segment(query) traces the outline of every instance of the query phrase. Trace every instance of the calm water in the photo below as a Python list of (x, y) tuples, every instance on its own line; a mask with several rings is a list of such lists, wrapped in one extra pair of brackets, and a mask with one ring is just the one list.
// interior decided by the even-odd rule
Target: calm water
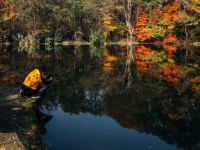
[(128, 129), (121, 126), (111, 117), (107, 115), (100, 116), (96, 116), (90, 113), (84, 112), (86, 113), (72, 114), (63, 112), (62, 108), (58, 106), (57, 110), (52, 111), (47, 113), (53, 115), (54, 119), (48, 123), (47, 123), (46, 127), (48, 130), (45, 136), (43, 136), (43, 142), (45, 146), (51, 149), (77, 149), (86, 150), (90, 149), (101, 150), (108, 150), (115, 149), (120, 150), (124, 149), (128, 150), (137, 149), (176, 149), (176, 146), (171, 145), (166, 143), (166, 142), (151, 134), (150, 133), (140, 132), (134, 129)]
[(42, 141), (44, 149), (53, 150), (86, 150), (90, 149), (95, 150), (146, 150), (150, 149), (155, 150), (163, 150), (186, 149), (195, 150), (200, 149), (200, 105), (199, 101), (200, 89), (200, 47), (191, 47), (181, 48), (173, 45), (155, 46), (144, 46), (140, 45), (131, 50), (124, 47), (114, 46), (101, 49), (100, 50), (94, 47), (57, 47), (54, 49), (41, 47), (28, 52), (15, 48), (9, 54), (3, 50), (0, 59), (2, 64), (7, 64), (14, 69), (19, 69), (23, 72), (43, 63), (47, 65), (54, 79), (52, 83), (48, 88), (47, 93), (42, 103), (39, 108), (44, 113), (54, 117), (44, 125), (44, 133), (42, 136)]

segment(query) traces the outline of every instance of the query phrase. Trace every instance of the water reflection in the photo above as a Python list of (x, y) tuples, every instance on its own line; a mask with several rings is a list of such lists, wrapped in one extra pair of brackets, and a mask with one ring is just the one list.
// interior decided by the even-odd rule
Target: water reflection
[[(75, 46), (67, 47), (57, 47), (53, 50), (47, 52), (46, 50), (35, 50), (31, 52), (22, 51), (20, 52), (15, 48), (13, 49), (12, 56), (7, 53), (7, 48), (2, 48), (3, 50), (0, 55), (1, 68), (11, 67), (23, 73), (42, 63), (48, 64), (49, 72), (56, 78), (50, 87), (47, 95), (42, 106), (44, 111), (57, 115), (47, 125), (47, 135), (43, 138), (48, 139), (49, 134), (54, 134), (57, 138), (62, 136), (56, 133), (56, 129), (51, 128), (51, 122), (57, 125), (62, 124), (62, 120), (65, 116), (72, 119), (78, 116), (86, 116), (82, 113), (88, 113), (94, 116), (98, 116), (97, 120), (101, 120), (101, 117), (109, 117), (105, 119), (108, 123), (112, 117), (122, 128), (118, 128), (120, 134), (124, 133), (124, 128), (129, 129), (127, 134), (122, 137), (128, 141), (129, 149), (134, 148), (131, 141), (127, 139), (129, 133), (133, 134), (137, 133), (132, 130), (156, 136), (168, 143), (182, 149), (199, 149), (200, 138), (199, 133), (200, 129), (200, 105), (198, 101), (200, 93), (200, 84), (199, 80), (200, 72), (198, 65), (200, 59), (199, 48), (191, 48), (191, 52), (185, 53), (187, 50), (180, 48), (175, 45), (165, 44), (163, 47), (151, 45), (139, 45), (130, 49), (126, 47), (107, 47), (98, 51), (91, 50), (89, 47), (79, 47)], [(103, 127), (109, 129), (112, 133), (112, 126), (108, 125)], [(90, 131), (98, 132), (98, 128), (93, 127)], [(72, 126), (62, 127), (63, 131), (67, 130)], [(70, 134), (77, 134), (75, 128)], [(88, 136), (84, 135), (86, 139), (90, 135), (88, 131)], [(187, 56), (188, 62), (184, 61)], [(59, 120), (58, 112), (61, 115)], [(111, 142), (108, 145), (116, 144)], [(153, 138), (155, 142), (159, 140)], [(4, 77), (3, 73), (0, 77)], [(86, 123), (82, 121), (78, 123)], [(112, 123), (113, 127), (116, 124)], [(69, 135), (66, 132), (65, 136)], [(77, 143), (74, 140), (73, 144)], [(109, 137), (114, 139), (116, 137)]]

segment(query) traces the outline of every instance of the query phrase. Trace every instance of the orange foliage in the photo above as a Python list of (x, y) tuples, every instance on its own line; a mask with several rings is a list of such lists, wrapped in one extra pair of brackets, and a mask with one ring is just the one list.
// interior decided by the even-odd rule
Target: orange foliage
[(103, 38), (107, 38), (111, 32), (115, 31), (117, 29), (117, 25), (116, 27), (113, 17), (108, 13), (107, 14), (103, 14), (102, 25), (102, 29), (103, 27), (102, 35), (105, 37)]
[(177, 44), (178, 40), (177, 39), (173, 34), (173, 32), (169, 32), (169, 33), (164, 39), (162, 43), (162, 45), (164, 49), (166, 52), (168, 58), (174, 57), (173, 56), (174, 53), (177, 49)]
[[(150, 74), (155, 78), (158, 78), (163, 77), (161, 78), (171, 84), (175, 85), (179, 84), (180, 80), (180, 74), (179, 70), (176, 65), (172, 63), (164, 62), (164, 59), (160, 61), (156, 61), (156, 57), (157, 57), (153, 50), (144, 46), (140, 46), (136, 49), (135, 54), (135, 61), (137, 68), (139, 74), (142, 75), (146, 73)], [(148, 73), (150, 67), (151, 66), (153, 72), (151, 72)], [(170, 45), (166, 45), (169, 49), (173, 51), (175, 49), (170, 49)], [(150, 73), (154, 73), (152, 74)]]
[(151, 51), (152, 51), (151, 49), (144, 46), (140, 46), (136, 49), (135, 54), (136, 52), (135, 57), (135, 59), (137, 67), (138, 72), (141, 74), (147, 73), (145, 72), (148, 70), (149, 64), (152, 62), (146, 61), (145, 62), (145, 58), (150, 57), (152, 57)]
[(159, 14), (161, 13), (161, 9), (159, 8), (154, 8), (152, 11), (152, 17), (153, 17), (151, 21), (155, 24), (159, 24), (160, 20), (160, 15)]
[(163, 75), (163, 79), (170, 83), (174, 85), (178, 85), (180, 82), (180, 73), (178, 69), (175, 64), (167, 64), (167, 67), (160, 73)]
[[(172, 27), (184, 16), (180, 15), (181, 11), (181, 7), (180, 2), (179, 0), (176, 0), (168, 4), (162, 8), (154, 8), (152, 9), (152, 13), (150, 17), (149, 16), (147, 12), (143, 10), (139, 10), (137, 21), (135, 28), (135, 34), (137, 38), (138, 41), (142, 42), (148, 40), (150, 40), (155, 37), (153, 36), (156, 32), (160, 32), (162, 33), (161, 36), (162, 36), (166, 33), (170, 32)], [(160, 31), (157, 30), (159, 29)], [(150, 18), (151, 16), (151, 20)]]
[(134, 30), (136, 36), (139, 42), (140, 41), (142, 42), (150, 38), (150, 34), (146, 32), (147, 33), (142, 33), (143, 28), (148, 25), (149, 21), (148, 14), (145, 12), (141, 10), (140, 10), (138, 14), (137, 21), (135, 28), (135, 32)]
[(172, 31), (169, 31), (169, 34), (164, 38), (163, 43), (167, 44), (170, 43), (177, 43), (178, 41), (176, 37), (174, 36)]
[(191, 80), (192, 85), (192, 89), (196, 94), (200, 95), (200, 76), (198, 76), (192, 79)]
[(108, 51), (109, 50), (105, 49), (102, 54), (104, 58), (103, 64), (103, 68), (104, 72), (108, 72), (112, 70), (114, 67), (113, 63), (117, 60), (117, 57), (115, 56), (111, 56)]
[(1, 150), (6, 150), (5, 147), (1, 146), (0, 149)]
[(200, 13), (200, 1), (198, 0), (191, 0), (191, 9), (196, 12), (199, 13)]
[(172, 25), (175, 24), (180, 18), (181, 20), (180, 16), (181, 18), (181, 15), (179, 15), (181, 11), (181, 4), (179, 0), (175, 0), (175, 1), (167, 5), (163, 8), (163, 12), (165, 12), (161, 14), (163, 15), (159, 16), (163, 19), (167, 19), (167, 20), (171, 26)]

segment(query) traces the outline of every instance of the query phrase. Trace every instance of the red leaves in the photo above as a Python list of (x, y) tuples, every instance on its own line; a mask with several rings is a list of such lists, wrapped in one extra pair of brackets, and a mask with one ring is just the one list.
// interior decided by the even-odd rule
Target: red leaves
[(176, 37), (174, 36), (172, 30), (164, 39), (162, 43), (162, 45), (166, 52), (168, 58), (171, 58), (176, 50), (177, 50), (177, 45), (178, 41)]
[[(135, 54), (135, 61), (137, 68), (138, 73), (141, 75), (148, 74), (156, 78), (164, 80), (171, 84), (175, 85), (179, 84), (180, 80), (180, 72), (178, 68), (175, 64), (170, 62), (166, 62), (167, 57), (165, 57), (160, 53), (154, 51), (144, 46), (140, 46), (136, 49)], [(165, 44), (167, 45), (164, 45), (167, 52), (167, 54), (165, 55), (171, 54), (176, 50), (176, 46)], [(170, 37), (169, 39), (175, 39)]]
[(176, 65), (174, 64), (168, 64), (167, 67), (160, 73), (163, 75), (163, 79), (174, 85), (175, 85), (179, 84), (180, 80), (180, 73)]
[(151, 51), (151, 49), (144, 46), (139, 46), (136, 50), (135, 58), (137, 67), (139, 73), (142, 74), (146, 73), (146, 72), (148, 69), (150, 63), (149, 61), (145, 61), (145, 58), (150, 57), (152, 56)]
[(174, 1), (161, 8), (158, 8), (156, 7), (151, 10), (151, 14), (149, 14), (144, 10), (139, 10), (139, 12), (137, 18), (135, 29), (135, 36), (136, 36), (138, 41), (142, 42), (146, 41), (151, 40), (158, 37), (164, 37), (166, 33), (169, 33), (171, 29), (172, 30), (174, 25), (180, 20), (182, 16), (180, 15), (181, 11), (181, 6), (179, 1), (178, 0)]
[(148, 14), (144, 11), (140, 10), (137, 18), (137, 22), (136, 24), (135, 31), (134, 31), (138, 41), (142, 42), (148, 39), (149, 39), (149, 33), (142, 33), (143, 28), (148, 25), (149, 21)]

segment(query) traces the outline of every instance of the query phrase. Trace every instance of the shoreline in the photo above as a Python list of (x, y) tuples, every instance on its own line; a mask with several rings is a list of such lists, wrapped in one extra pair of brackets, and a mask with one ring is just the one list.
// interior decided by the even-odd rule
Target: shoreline
[[(37, 118), (36, 110), (37, 106), (37, 102), (36, 99), (24, 98), (20, 98), (18, 95), (19, 87), (11, 87), (7, 86), (9, 87), (0, 87), (1, 102), (0, 105), (1, 114), (0, 119), (1, 119), (0, 128), (2, 133), (16, 133), (19, 138), (20, 142), (22, 143), (26, 150), (36, 150), (34, 149), (41, 150), (42, 146), (40, 132), (40, 124)], [(1, 148), (5, 145), (0, 145)]]
[[(78, 45), (76, 46), (92, 45), (92, 43), (91, 42), (83, 41), (63, 41), (61, 42), (57, 42), (53, 43), (54, 46), (63, 46)], [(105, 46), (114, 45), (125, 46), (129, 46), (131, 45), (130, 42), (118, 41), (114, 42), (110, 41), (111, 42), (104, 42), (103, 45)], [(159, 44), (155, 42), (142, 42), (134, 41), (133, 40), (132, 45), (158, 45), (162, 44), (162, 42)], [(179, 43), (173, 43), (179, 45), (184, 45), (186, 44), (194, 46), (200, 46), (200, 42), (187, 42), (189, 43), (181, 42), (183, 43), (177, 42)], [(21, 42), (16, 43), (18, 42), (11, 43), (7, 42), (3, 43), (0, 43), (0, 45), (3, 45), (8, 46), (14, 44), (16, 44), (22, 47), (24, 47), (19, 43)], [(39, 45), (52, 45), (52, 43), (51, 44), (49, 43), (35, 43), (34, 46)], [(34, 45), (28, 44), (25, 46), (32, 46)]]

